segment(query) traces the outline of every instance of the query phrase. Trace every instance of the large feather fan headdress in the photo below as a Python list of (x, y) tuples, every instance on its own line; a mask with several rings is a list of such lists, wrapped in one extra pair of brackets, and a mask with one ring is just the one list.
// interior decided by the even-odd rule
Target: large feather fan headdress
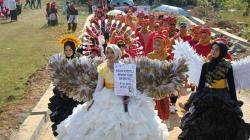
[(76, 47), (80, 45), (81, 44), (81, 40), (75, 36), (73, 35), (65, 35), (61, 37), (58, 41), (61, 46), (64, 47), (65, 43), (68, 42), (73, 42), (74, 43)]

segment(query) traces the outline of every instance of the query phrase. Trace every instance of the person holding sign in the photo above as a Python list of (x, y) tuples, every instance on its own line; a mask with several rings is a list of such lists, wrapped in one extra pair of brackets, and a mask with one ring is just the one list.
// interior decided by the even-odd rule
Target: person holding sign
[[(166, 41), (162, 35), (156, 35), (153, 40), (153, 45), (154, 51), (148, 54), (148, 57), (152, 59), (157, 59), (162, 61), (166, 60), (170, 60), (169, 59), (170, 56), (166, 50)], [(162, 121), (166, 124), (168, 128), (170, 128), (170, 124), (169, 119), (170, 110), (169, 108), (170, 106), (169, 97), (167, 97), (161, 100), (155, 100), (156, 104), (156, 108), (158, 111), (158, 115)]]
[[(126, 90), (131, 93), (135, 93), (136, 90), (133, 83), (136, 83), (135, 79), (130, 79), (135, 73), (132, 69), (136, 70), (132, 63), (131, 69), (123, 67), (128, 64), (123, 64), (119, 61), (122, 55), (121, 51), (117, 45), (113, 44), (109, 44), (106, 48), (105, 55), (106, 53), (106, 60), (97, 67), (98, 76), (98, 80), (92, 101), (74, 108), (73, 114), (60, 124), (59, 125), (57, 131), (59, 134), (56, 139), (63, 140), (112, 140), (167, 140), (168, 130), (166, 126), (162, 124), (160, 119), (154, 111), (154, 103), (152, 98), (138, 93), (124, 99), (126, 93), (122, 93), (124, 88), (117, 93), (115, 93), (116, 89), (115, 73), (122, 74), (122, 76), (118, 76), (122, 82), (117, 84), (130, 88)], [(127, 110), (124, 110), (124, 105), (127, 104)], [(132, 83), (127, 82), (131, 80)]]

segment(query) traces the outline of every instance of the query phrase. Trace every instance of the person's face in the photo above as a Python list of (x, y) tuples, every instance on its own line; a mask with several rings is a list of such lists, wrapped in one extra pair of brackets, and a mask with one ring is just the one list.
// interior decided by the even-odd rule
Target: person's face
[(199, 40), (201, 35), (199, 31), (193, 31), (192, 33), (193, 37), (195, 40)]
[(154, 47), (153, 45), (154, 50), (159, 51), (162, 45), (162, 41), (160, 39), (156, 39), (154, 42)]
[(187, 33), (187, 27), (185, 26), (181, 26), (180, 29), (180, 33), (185, 34), (183, 33)]
[(128, 11), (127, 15), (132, 16), (133, 13), (132, 10), (128, 10)]
[(149, 18), (150, 22), (153, 22), (155, 18), (154, 15), (150, 15)]
[(170, 30), (175, 30), (176, 28), (176, 24), (175, 23), (171, 23), (169, 24)]
[(205, 32), (201, 33), (201, 39), (206, 40), (208, 37), (209, 39), (209, 34)]
[(213, 58), (218, 58), (220, 54), (220, 50), (218, 45), (216, 44), (215, 43), (212, 47), (211, 52)]
[(71, 57), (73, 55), (73, 51), (70, 46), (66, 46), (64, 52), (66, 57)]
[(159, 29), (159, 24), (157, 24), (159, 23), (155, 24), (154, 29), (156, 31), (160, 30)]
[(114, 63), (116, 59), (115, 56), (115, 55), (112, 49), (108, 48), (107, 47), (107, 51), (105, 52), (106, 54), (106, 58), (110, 61), (108, 62)]

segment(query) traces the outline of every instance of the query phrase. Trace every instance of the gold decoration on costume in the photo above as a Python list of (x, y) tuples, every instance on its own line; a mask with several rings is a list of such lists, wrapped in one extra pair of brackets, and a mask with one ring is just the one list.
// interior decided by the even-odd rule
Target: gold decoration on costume
[(74, 35), (66, 35), (62, 36), (59, 40), (59, 44), (63, 47), (64, 47), (64, 44), (69, 41), (72, 41), (75, 45), (75, 47), (77, 47), (81, 44), (81, 40)]

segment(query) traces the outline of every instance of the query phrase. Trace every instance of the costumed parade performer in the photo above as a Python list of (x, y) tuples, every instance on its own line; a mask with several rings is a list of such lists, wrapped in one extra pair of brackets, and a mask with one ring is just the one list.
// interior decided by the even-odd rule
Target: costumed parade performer
[[(74, 108), (72, 115), (58, 125), (57, 131), (59, 134), (56, 139), (71, 140), (71, 139), (78, 140), (82, 139), (97, 140), (167, 140), (167, 127), (161, 121), (154, 110), (154, 103), (152, 97), (156, 99), (160, 99), (164, 98), (174, 90), (182, 88), (182, 81), (183, 75), (187, 70), (185, 65), (185, 61), (181, 60), (169, 63), (165, 61), (160, 63), (156, 60), (151, 60), (145, 57), (144, 58), (126, 59), (121, 62), (121, 51), (115, 44), (109, 44), (105, 51), (107, 59), (102, 63), (96, 59), (90, 59), (82, 58), (78, 60), (66, 61), (59, 55), (52, 57), (49, 64), (53, 77), (53, 82), (70, 97), (79, 101), (87, 101), (87, 102)], [(114, 80), (113, 76), (114, 68), (114, 63), (123, 63), (127, 64), (132, 63), (136, 64), (137, 70), (136, 78), (138, 89), (136, 96), (132, 96), (125, 100), (124, 100), (123, 96), (116, 96), (114, 92)], [(125, 104), (127, 104), (127, 113), (124, 109)], [(59, 68), (61, 71), (57, 72)], [(96, 70), (93, 69), (97, 66)]]
[[(57, 125), (60, 124), (61, 121), (65, 120), (68, 116), (72, 114), (73, 108), (77, 106), (80, 103), (76, 101), (75, 101), (71, 98), (68, 97), (61, 91), (56, 87), (53, 89), (54, 95), (49, 99), (50, 103), (49, 102), (48, 107), (51, 111), (50, 118), (53, 123), (51, 127), (52, 127), (53, 135), (57, 137), (58, 133), (54, 131), (57, 129)], [(66, 59), (69, 60), (74, 59), (75, 57), (75, 51), (77, 47), (81, 43), (79, 39), (72, 35), (67, 35), (63, 37), (59, 41), (61, 45), (64, 49), (64, 54)]]
[[(154, 51), (148, 54), (148, 57), (151, 59), (157, 59), (161, 61), (168, 60), (169, 60), (170, 55), (167, 53), (166, 48), (166, 41), (162, 35), (156, 35), (154, 38), (153, 45), (154, 43)], [(156, 104), (156, 108), (158, 112), (158, 115), (163, 122), (164, 123), (166, 124), (169, 129), (170, 127), (170, 123), (169, 119), (170, 111), (169, 109), (170, 105), (169, 97), (167, 95), (167, 97), (161, 100), (155, 100)]]
[(183, 57), (187, 58), (187, 62), (189, 66), (188, 78), (189, 82), (198, 86), (197, 92), (192, 94), (191, 95), (185, 107), (187, 112), (182, 119), (180, 127), (183, 131), (179, 136), (179, 140), (248, 140), (250, 132), (250, 125), (244, 122), (242, 118), (243, 115), (240, 107), (243, 103), (237, 100), (236, 89), (250, 89), (250, 81), (246, 78), (249, 74), (250, 56), (241, 60), (230, 63), (224, 59), (228, 53), (228, 49), (226, 43), (220, 40), (212, 42), (211, 56), (210, 60), (206, 64), (202, 57), (198, 56), (187, 42), (176, 42), (175, 51), (175, 58)]

